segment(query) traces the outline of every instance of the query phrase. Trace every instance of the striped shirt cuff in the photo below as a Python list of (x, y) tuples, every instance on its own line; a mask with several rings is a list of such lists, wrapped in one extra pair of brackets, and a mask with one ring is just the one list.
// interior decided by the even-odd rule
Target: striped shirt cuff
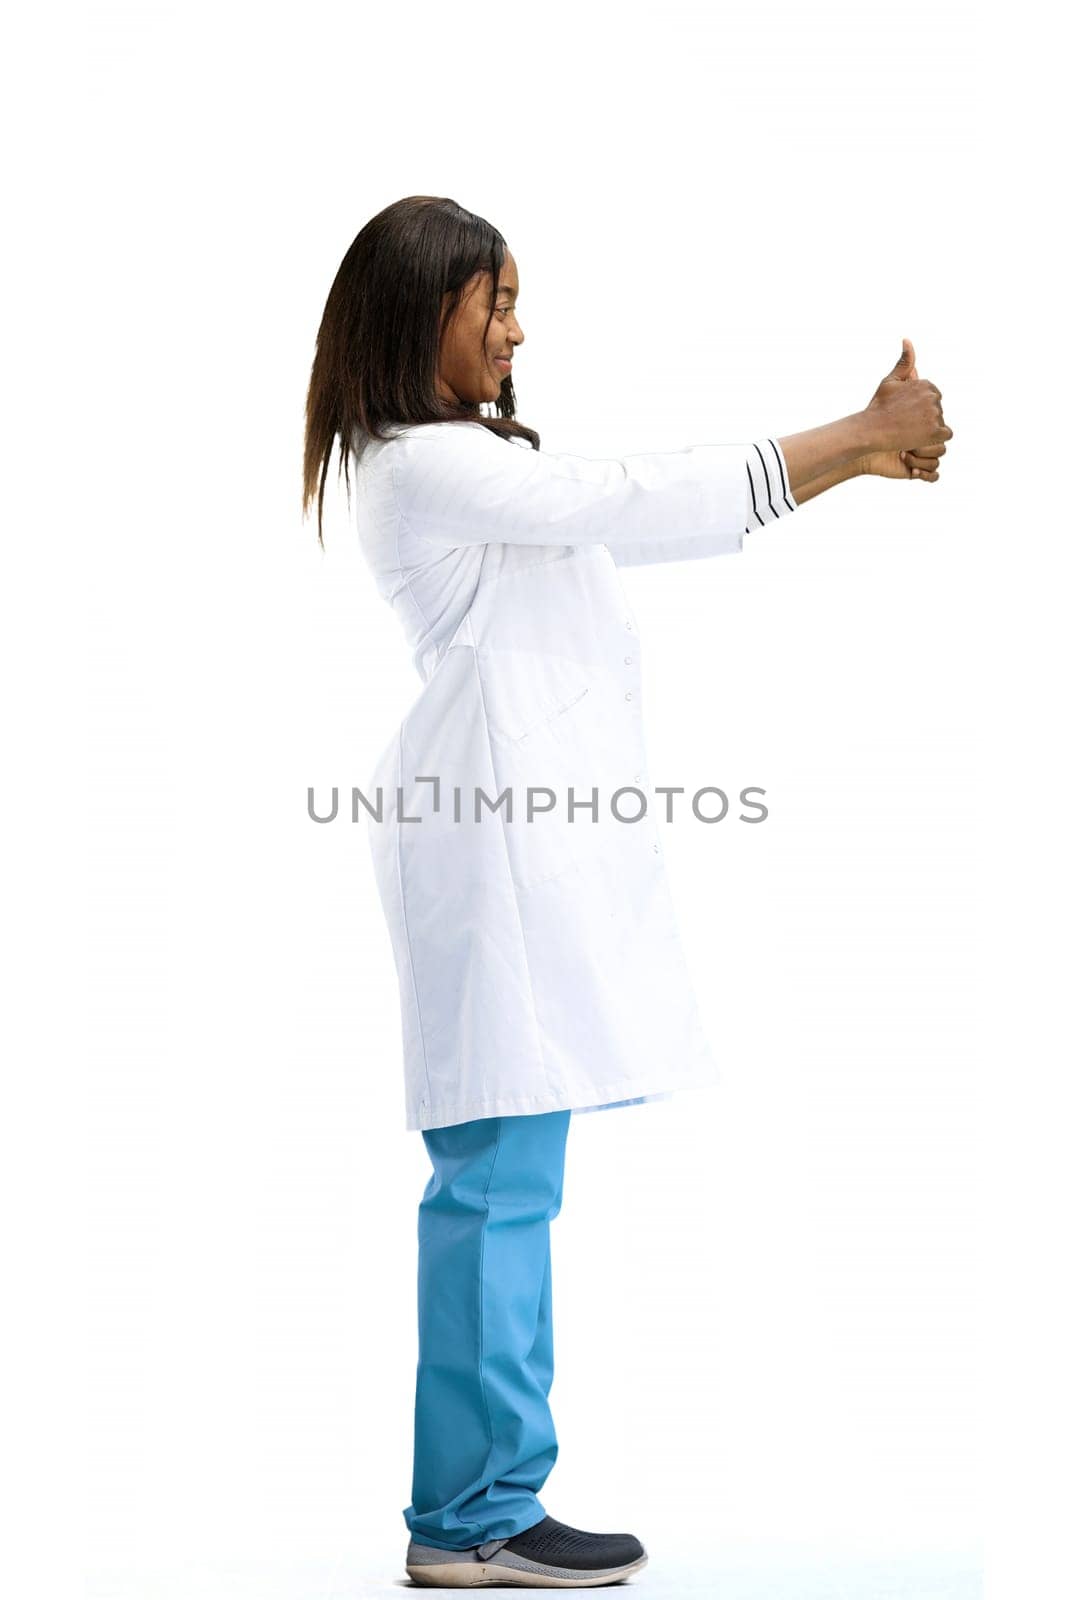
[(799, 508), (791, 495), (788, 474), (785, 460), (776, 440), (768, 438), (747, 445), (747, 470), (749, 497), (745, 532), (750, 533), (756, 529), (773, 524), (783, 516)]

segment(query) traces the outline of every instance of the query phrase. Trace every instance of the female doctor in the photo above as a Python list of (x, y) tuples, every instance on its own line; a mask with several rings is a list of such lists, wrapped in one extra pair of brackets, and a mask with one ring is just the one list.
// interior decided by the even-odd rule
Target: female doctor
[(794, 436), (601, 459), (541, 451), (538, 432), (516, 420), (512, 360), (521, 343), (518, 266), (499, 231), (450, 199), (414, 195), (389, 206), (363, 226), (340, 265), (321, 319), (306, 405), (303, 511), (317, 498), (320, 543), (324, 487), (335, 438), (347, 479), (350, 452), (356, 463), (358, 537), (366, 560), (411, 649), (421, 688), (370, 780), (369, 843), (398, 980), (408, 1129), (421, 1131), (433, 1169), (418, 1212), (418, 1357), (407, 1573), (420, 1586), (586, 1587), (620, 1581), (647, 1564), (645, 1547), (630, 1533), (588, 1533), (549, 1516), (538, 1495), (559, 1452), (548, 1400), (553, 1374), (550, 1225), (560, 1208), (570, 1116), (661, 1097), (719, 1076), (695, 1007), (653, 816), (643, 732), (639, 635), (618, 568), (740, 552), (748, 535), (844, 480), (862, 474), (935, 482), (948, 438), (937, 387), (917, 375), (910, 341), (865, 408)]

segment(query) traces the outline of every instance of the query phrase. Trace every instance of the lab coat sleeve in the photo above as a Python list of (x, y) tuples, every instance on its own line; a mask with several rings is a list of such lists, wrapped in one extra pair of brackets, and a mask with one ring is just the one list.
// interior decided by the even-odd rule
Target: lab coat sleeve
[[(774, 523), (798, 508), (791, 492), (786, 461), (777, 440), (766, 438), (744, 446), (747, 495), (745, 534)], [(611, 540), (606, 541), (617, 565), (635, 565), (697, 558), (720, 553), (713, 534), (691, 537), (674, 537), (651, 542), (619, 545)]]
[(768, 454), (765, 465), (757, 447), (746, 444), (698, 444), (682, 450), (600, 458), (522, 448), (476, 423), (442, 423), (415, 428), (394, 442), (392, 461), (393, 486), (399, 518), (419, 538), (444, 547), (501, 543), (528, 545), (607, 546), (616, 560), (627, 564), (740, 551), (747, 528), (780, 516), (788, 498), (788, 484), (777, 479), (778, 463)]

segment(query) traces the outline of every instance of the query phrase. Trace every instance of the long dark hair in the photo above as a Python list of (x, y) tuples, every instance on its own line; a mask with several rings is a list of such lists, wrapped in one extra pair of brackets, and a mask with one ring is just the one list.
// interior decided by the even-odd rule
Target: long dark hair
[(358, 465), (368, 440), (384, 440), (383, 425), (476, 420), (495, 433), (521, 436), (539, 450), (540, 434), (515, 419), (515, 396), (510, 372), (501, 383), (494, 416), (482, 416), (479, 402), (446, 403), (436, 392), (435, 381), (439, 341), (458, 308), (461, 288), (480, 270), (492, 274), (492, 297), (483, 337), (488, 333), (507, 245), (498, 229), (449, 198), (415, 195), (393, 202), (364, 225), (346, 252), (328, 294), (317, 337), (305, 411), (303, 515), (318, 496), (318, 538), (321, 546), (324, 490), (335, 438), (340, 440), (340, 459), (350, 504), (349, 456), (352, 452)]

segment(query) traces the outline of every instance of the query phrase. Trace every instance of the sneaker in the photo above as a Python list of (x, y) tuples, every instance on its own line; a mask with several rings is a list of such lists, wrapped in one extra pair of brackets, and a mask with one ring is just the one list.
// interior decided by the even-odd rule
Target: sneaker
[(415, 1585), (457, 1588), (500, 1584), (533, 1587), (586, 1587), (619, 1582), (647, 1565), (648, 1556), (641, 1542), (630, 1534), (598, 1534), (575, 1529), (547, 1516), (529, 1529), (505, 1539), (494, 1539), (467, 1550), (442, 1550), (410, 1540), (406, 1560), (406, 1569)]

